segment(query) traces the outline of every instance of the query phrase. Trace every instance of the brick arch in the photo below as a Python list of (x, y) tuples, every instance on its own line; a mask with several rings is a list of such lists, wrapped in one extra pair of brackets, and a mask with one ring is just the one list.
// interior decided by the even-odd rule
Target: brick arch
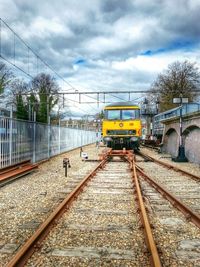
[[(177, 155), (178, 143), (178, 134), (176, 130), (177, 129), (171, 128), (170, 129), (169, 128), (165, 134), (163, 141), (163, 152), (166, 152), (170, 154), (174, 157)], [(171, 144), (173, 143), (174, 145), (172, 146)]]

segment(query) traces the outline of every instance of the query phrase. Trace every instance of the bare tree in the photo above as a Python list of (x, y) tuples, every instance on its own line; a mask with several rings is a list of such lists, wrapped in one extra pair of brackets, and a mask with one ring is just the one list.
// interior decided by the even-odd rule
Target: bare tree
[(8, 85), (11, 81), (13, 77), (13, 74), (12, 73), (7, 67), (4, 63), (0, 62), (0, 94), (2, 94)]
[(152, 87), (153, 90), (157, 91), (160, 99), (160, 111), (164, 111), (174, 107), (174, 104), (172, 104), (172, 99), (175, 97), (179, 97), (181, 93), (183, 97), (188, 97), (190, 102), (191, 101), (195, 100), (196, 96), (193, 92), (199, 88), (200, 80), (200, 73), (197, 67), (196, 68), (196, 63), (192, 63), (187, 60), (183, 62), (176, 61), (169, 65), (167, 70), (160, 74), (158, 76)]

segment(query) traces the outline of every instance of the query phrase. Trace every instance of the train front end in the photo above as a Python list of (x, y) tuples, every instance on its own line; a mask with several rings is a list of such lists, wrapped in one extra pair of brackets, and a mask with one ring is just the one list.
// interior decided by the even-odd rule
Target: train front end
[(131, 102), (122, 102), (109, 105), (104, 108), (104, 118), (102, 128), (103, 139), (105, 144), (109, 147), (116, 149), (124, 149), (122, 148), (137, 150), (139, 149), (140, 140), (141, 136), (141, 129), (140, 110), (139, 106), (134, 104)]

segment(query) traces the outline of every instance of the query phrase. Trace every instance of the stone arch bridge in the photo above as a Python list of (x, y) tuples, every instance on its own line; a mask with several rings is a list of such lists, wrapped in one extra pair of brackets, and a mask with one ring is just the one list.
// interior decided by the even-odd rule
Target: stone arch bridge
[[(200, 164), (200, 111), (190, 113), (183, 116), (182, 131), (183, 143), (185, 147), (185, 154), (189, 161), (192, 162)], [(180, 126), (179, 117), (175, 117), (171, 118), (165, 119), (161, 122), (164, 124), (163, 140), (162, 141), (163, 145), (162, 150), (164, 153), (168, 153), (172, 155), (172, 157), (176, 157), (178, 153), (179, 142), (180, 136)]]

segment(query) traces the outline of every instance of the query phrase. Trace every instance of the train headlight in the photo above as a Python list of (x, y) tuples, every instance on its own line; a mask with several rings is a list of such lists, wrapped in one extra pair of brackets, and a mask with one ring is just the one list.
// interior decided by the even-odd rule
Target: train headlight
[(114, 140), (110, 137), (107, 136), (102, 139), (107, 142), (109, 141), (113, 141)]
[(138, 137), (132, 137), (131, 136), (130, 141), (134, 142), (138, 141)]

